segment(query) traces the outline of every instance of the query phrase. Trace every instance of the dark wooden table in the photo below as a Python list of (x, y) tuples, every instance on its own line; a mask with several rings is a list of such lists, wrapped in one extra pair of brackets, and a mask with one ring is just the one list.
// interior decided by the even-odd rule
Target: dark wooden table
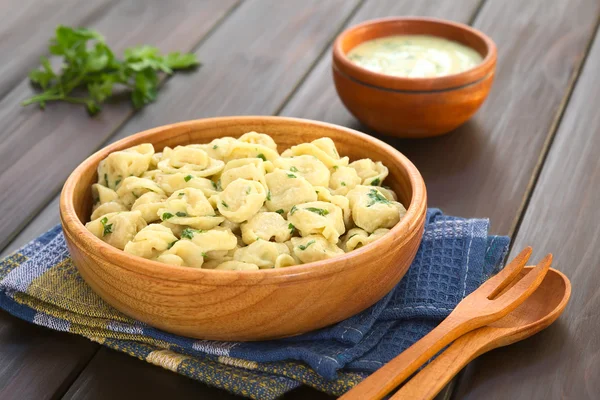
[[(330, 73), (330, 46), (334, 36), (347, 26), (376, 17), (406, 15), (434, 16), (469, 23), (494, 38), (499, 50), (497, 75), (490, 97), (474, 119), (456, 131), (441, 138), (413, 141), (381, 137), (407, 155), (418, 166), (426, 181), (431, 205), (455, 215), (491, 218), (493, 232), (513, 236), (513, 252), (532, 244), (536, 260), (548, 251), (555, 254), (554, 266), (569, 275), (574, 286), (571, 302), (558, 322), (535, 337), (485, 355), (467, 367), (446, 396), (461, 399), (600, 399), (600, 87), (600, 0), (304, 0), (290, 1), (268, 0), (0, 0), (0, 14), (5, 16), (0, 27), (0, 245), (4, 256), (59, 222), (57, 195), (68, 173), (87, 156), (109, 142), (150, 127), (183, 120), (222, 115), (271, 114), (317, 119), (365, 130), (343, 107), (335, 93)], [(0, 311), (0, 399), (84, 398), (89, 399), (235, 398), (229, 394), (102, 347), (83, 338), (33, 326)], [(133, 44), (155, 44), (165, 51), (194, 51), (204, 64), (196, 73), (175, 76), (164, 83), (157, 102), (135, 114), (128, 104), (111, 105), (93, 120), (80, 108), (72, 105), (52, 105), (44, 112), (18, 104), (32, 93), (26, 72), (38, 63), (56, 24), (87, 26), (101, 31), (118, 52)], [(326, 397), (303, 387), (291, 393), (288, 398)]]

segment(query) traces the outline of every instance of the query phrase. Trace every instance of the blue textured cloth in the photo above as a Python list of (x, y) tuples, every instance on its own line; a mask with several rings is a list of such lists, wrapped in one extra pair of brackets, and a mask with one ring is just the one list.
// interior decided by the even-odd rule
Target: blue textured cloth
[[(60, 225), (0, 262), (0, 307), (25, 320), (54, 329), (80, 334), (111, 347), (160, 365), (156, 358), (157, 352), (168, 350), (174, 354), (164, 367), (233, 392), (257, 398), (271, 398), (304, 383), (334, 394), (342, 393), (369, 373), (377, 369), (426, 334), (444, 319), (460, 301), (499, 269), (508, 249), (509, 239), (504, 236), (488, 236), (488, 219), (465, 219), (446, 216), (436, 209), (429, 209), (422, 242), (412, 265), (398, 286), (372, 307), (346, 320), (324, 329), (287, 339), (259, 342), (222, 342), (192, 339), (170, 334), (129, 318), (106, 304), (85, 283), (71, 262)], [(172, 368), (175, 356), (184, 357)], [(265, 385), (276, 389), (264, 392)]]

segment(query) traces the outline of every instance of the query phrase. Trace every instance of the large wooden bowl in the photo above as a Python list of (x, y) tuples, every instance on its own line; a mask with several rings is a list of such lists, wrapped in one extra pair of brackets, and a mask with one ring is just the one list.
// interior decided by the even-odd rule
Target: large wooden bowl
[[(348, 110), (365, 125), (381, 133), (393, 136), (414, 138), (435, 136), (447, 133), (464, 123), (481, 107), (489, 92), (494, 78), (497, 54), (496, 47), (493, 41), (483, 33), (466, 25), (449, 21), (430, 18), (388, 18), (368, 21), (350, 28), (338, 36), (333, 47), (333, 76), (338, 95)], [(413, 35), (431, 35), (441, 37), (462, 43), (474, 49), (482, 55), (483, 61), (473, 68), (458, 74), (429, 78), (411, 78), (386, 75), (365, 69), (352, 62), (346, 55), (352, 48), (365, 41), (387, 36), (404, 34)]]
[[(259, 340), (291, 336), (326, 326), (350, 317), (377, 302), (399, 282), (414, 258), (422, 236), (426, 211), (426, 189), (419, 172), (409, 160), (389, 145), (362, 133), (335, 125), (305, 120), (275, 117), (225, 117), (184, 122), (156, 128), (133, 135), (108, 146), (89, 157), (70, 175), (63, 188), (60, 201), (61, 220), (67, 243), (74, 262), (85, 281), (107, 302), (127, 315), (169, 332), (196, 338), (222, 340)], [(334, 259), (285, 268), (254, 271), (226, 271), (172, 266), (133, 256), (103, 242), (88, 232), (84, 225), (89, 219), (92, 204), (91, 185), (97, 181), (97, 165), (111, 152), (143, 143), (152, 143), (158, 152), (165, 146), (195, 143), (205, 143), (222, 136), (238, 136), (249, 131), (263, 132), (273, 136), (281, 151), (289, 146), (323, 137), (333, 138), (341, 154), (356, 159), (367, 157), (381, 161), (389, 168), (390, 175), (385, 182), (397, 192), (408, 213), (389, 233), (374, 243)]]

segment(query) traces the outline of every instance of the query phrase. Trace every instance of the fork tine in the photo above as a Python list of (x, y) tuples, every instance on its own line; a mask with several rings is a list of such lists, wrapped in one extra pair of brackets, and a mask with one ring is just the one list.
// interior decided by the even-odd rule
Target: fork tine
[(553, 256), (549, 252), (537, 266), (532, 269), (512, 287), (500, 296), (499, 295), (498, 300), (507, 299), (520, 305), (521, 300), (526, 298), (536, 290), (543, 280), (552, 262)]
[(478, 291), (489, 291), (488, 299), (492, 299), (497, 295), (517, 277), (527, 262), (532, 252), (532, 248), (529, 246), (524, 249), (507, 265), (497, 274), (485, 282)]

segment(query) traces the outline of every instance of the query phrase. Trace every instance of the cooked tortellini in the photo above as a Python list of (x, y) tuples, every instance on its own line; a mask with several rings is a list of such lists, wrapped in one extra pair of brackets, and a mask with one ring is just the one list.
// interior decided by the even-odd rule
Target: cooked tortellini
[(381, 162), (368, 159), (354, 160), (340, 156), (334, 142), (326, 137), (293, 146), (280, 153), (276, 142), (265, 133), (247, 132), (237, 139), (230, 137), (217, 138), (208, 143), (166, 147), (157, 153), (151, 144), (144, 144), (112, 153), (98, 165), (98, 180), (91, 188), (94, 201), (90, 222), (86, 224), (87, 229), (101, 240), (130, 254), (173, 266), (234, 271), (248, 271), (287, 267), (332, 258), (367, 245), (384, 236), (407, 212), (392, 189), (381, 186), (389, 171)]

